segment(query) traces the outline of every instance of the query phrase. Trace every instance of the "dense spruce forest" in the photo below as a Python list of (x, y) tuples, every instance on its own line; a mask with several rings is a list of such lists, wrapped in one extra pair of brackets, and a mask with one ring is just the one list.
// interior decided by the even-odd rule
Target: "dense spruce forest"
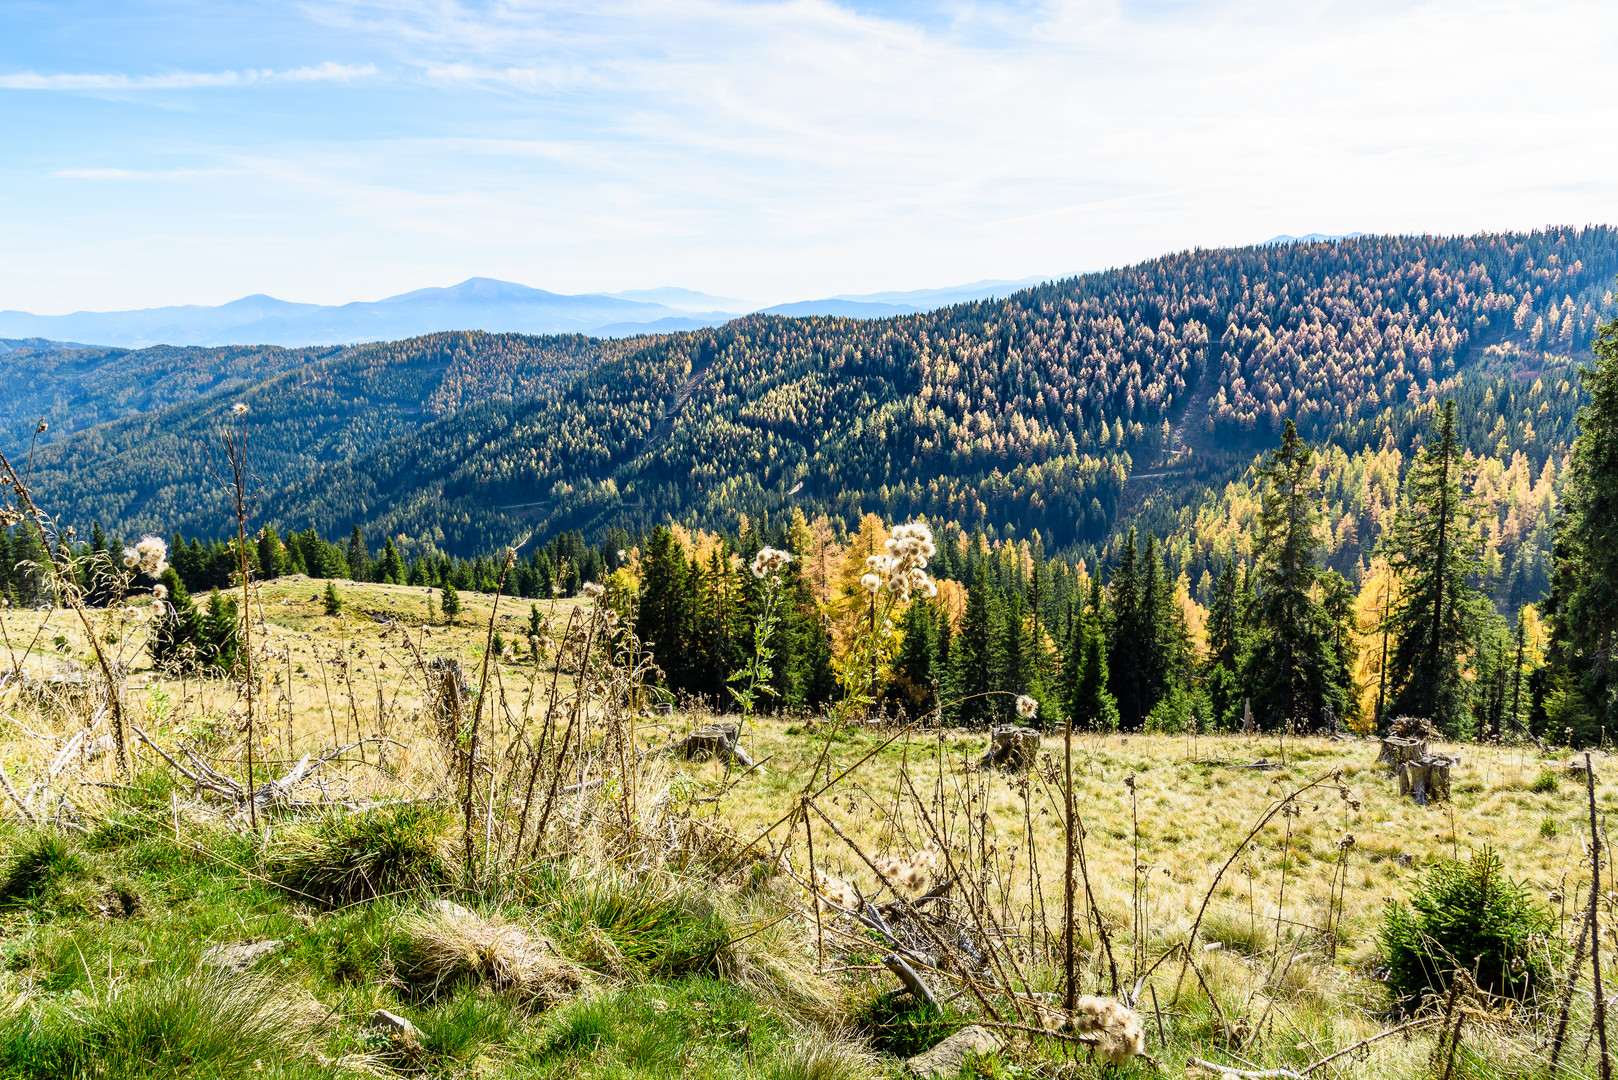
[[(669, 691), (726, 703), (731, 675), (757, 652), (763, 588), (746, 567), (764, 546), (791, 551), (769, 663), (769, 706), (815, 714), (838, 695), (837, 660), (857, 623), (875, 611), (861, 576), (899, 521), (931, 522), (939, 596), (901, 604), (881, 685), (884, 707), (969, 724), (1004, 718), (1003, 692), (1035, 696), (1045, 718), (1154, 731), (1231, 728), (1250, 711), (1261, 728), (1376, 727), (1400, 712), (1429, 716), (1454, 737), (1534, 735), (1597, 741), (1612, 707), (1604, 662), (1612, 644), (1568, 613), (1598, 610), (1614, 507), (1596, 497), (1614, 465), (1594, 443), (1618, 363), (1612, 320), (1618, 232), (1604, 227), (1462, 238), (1400, 237), (1189, 253), (921, 315), (875, 321), (750, 317), (713, 330), (619, 343), (454, 333), (347, 351), (233, 390), (86, 430), (36, 452), (36, 490), (95, 546), (118, 547), (103, 531), (173, 535), (170, 590), (193, 655), (228, 662), (229, 600), (193, 610), (190, 594), (229, 585), (236, 568), (218, 479), (205, 471), (222, 423), (240, 424), (260, 489), (250, 555), (256, 575), (386, 581), (432, 589), (441, 618), (455, 618), (458, 591), (500, 589), (502, 551), (519, 548), (503, 591), (533, 601), (528, 635), (506, 647), (543, 651), (555, 644), (546, 601), (596, 581), (657, 657)], [(37, 603), (39, 538), (20, 529), (5, 538), (3, 588), (15, 603)], [(1583, 368), (1601, 326), (1595, 373)]]

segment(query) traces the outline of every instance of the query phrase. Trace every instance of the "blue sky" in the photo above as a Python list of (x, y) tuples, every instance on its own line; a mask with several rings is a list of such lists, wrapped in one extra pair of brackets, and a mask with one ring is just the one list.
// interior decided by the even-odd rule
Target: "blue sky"
[(565, 293), (676, 285), (762, 302), (1101, 268), (1187, 247), (1254, 242), (1282, 232), (1465, 231), (1618, 220), (1618, 99), (1609, 75), (1618, 49), (1618, 13), (1606, 2), (1290, 2), (1008, 3), (527, 2), (0, 3), (0, 306), (44, 313), (228, 300), (252, 292), (330, 304), (488, 275)]

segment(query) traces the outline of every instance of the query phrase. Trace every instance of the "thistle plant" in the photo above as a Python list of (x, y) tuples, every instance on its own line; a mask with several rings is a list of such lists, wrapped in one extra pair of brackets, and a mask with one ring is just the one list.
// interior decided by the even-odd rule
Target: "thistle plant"
[[(131, 775), (122, 691), (125, 666), (123, 653), (111, 657), (105, 648), (107, 635), (98, 635), (89, 617), (87, 580), (101, 579), (108, 590), (107, 611), (119, 610), (125, 623), (139, 620), (140, 611), (121, 602), (138, 573), (157, 578), (167, 569), (167, 544), (158, 537), (148, 536), (123, 552), (121, 571), (104, 555), (92, 555), (88, 561), (75, 552), (75, 530), (70, 526), (58, 527), (54, 518), (37, 505), (25, 479), (0, 452), (0, 485), (11, 490), (11, 500), (0, 504), (0, 527), (8, 528), (28, 519), (37, 529), (47, 556), (39, 568), (47, 573), (57, 602), (74, 610), (106, 683), (106, 703), (119, 773), (126, 778)], [(153, 594), (158, 604), (165, 602), (154, 587)], [(124, 641), (123, 634), (113, 640)]]
[(869, 556), (861, 583), (868, 595), (866, 624), (862, 631), (854, 635), (837, 676), (844, 693), (835, 715), (838, 723), (861, 714), (875, 704), (875, 691), (901, 640), (893, 618), (895, 607), (909, 602), (913, 594), (931, 599), (937, 595), (938, 587), (927, 573), (928, 560), (937, 552), (929, 525), (915, 521), (896, 526), (885, 545), (885, 553)]
[(766, 546), (757, 553), (750, 566), (752, 575), (763, 583), (762, 605), (754, 636), (754, 652), (747, 665), (730, 675), (728, 682), (746, 684), (740, 688), (732, 686), (727, 688), (741, 709), (744, 723), (750, 718), (762, 695), (774, 696), (777, 692), (769, 683), (775, 652), (771, 642), (778, 623), (778, 605), (781, 588), (781, 571), (794, 559), (790, 553)]

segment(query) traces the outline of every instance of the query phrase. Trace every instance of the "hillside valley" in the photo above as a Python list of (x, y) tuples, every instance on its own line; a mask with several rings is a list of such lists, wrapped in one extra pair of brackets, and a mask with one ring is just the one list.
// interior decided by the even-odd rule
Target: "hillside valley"
[[(1234, 489), (1286, 418), (1333, 453), (1354, 526), (1337, 526), (1334, 565), (1357, 576), (1376, 537), (1380, 513), (1364, 501), (1367, 455), (1410, 457), (1438, 400), (1459, 397), (1467, 446), (1498, 474), (1541, 476), (1566, 448), (1579, 398), (1574, 370), (1597, 323), (1611, 313), (1618, 233), (1600, 227), (1458, 238), (1373, 237), (1187, 253), (925, 313), (874, 320), (756, 315), (713, 329), (618, 341), (461, 333), (338, 350), (24, 350), (7, 358), (30, 366), (29, 389), (9, 406), (10, 451), (27, 444), (26, 408), (53, 418), (35, 464), (38, 492), (64, 520), (124, 533), (223, 533), (223, 501), (195, 463), (209, 461), (229, 406), (246, 402), (259, 520), (288, 530), (395, 537), (403, 549), (468, 555), (569, 530), (638, 534), (661, 520), (714, 529), (797, 509), (854, 527), (862, 514), (923, 515), (1002, 538), (1039, 538), (1046, 551), (1094, 563), (1109, 557), (1127, 522), (1167, 537), (1194, 583), (1244, 540), (1204, 527), (1189, 547), (1190, 525), (1241, 499)], [(130, 414), (84, 431), (82, 422), (121, 409)], [(1516, 513), (1512, 535), (1535, 533)]]

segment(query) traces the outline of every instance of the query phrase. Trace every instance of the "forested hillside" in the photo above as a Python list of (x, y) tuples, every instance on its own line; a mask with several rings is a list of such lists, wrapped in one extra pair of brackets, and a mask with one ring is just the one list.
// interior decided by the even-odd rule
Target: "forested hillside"
[[(590, 371), (597, 362), (625, 346), (577, 336), (541, 338), (456, 332), (338, 351), (323, 359), (310, 350), (301, 365), (247, 385), (234, 385), (188, 402), (101, 425), (38, 451), (33, 480), (42, 500), (65, 522), (100, 523), (125, 533), (186, 531), (211, 535), (224, 532), (227, 502), (219, 485), (221, 426), (237, 426), (230, 411), (237, 402), (247, 405), (248, 460), (256, 488), (271, 491), (328, 463), (357, 458), (471, 403), (517, 399), (536, 401)], [(184, 350), (222, 354), (230, 350)]]
[[(1327, 566), (1359, 584), (1370, 570), (1378, 545), (1399, 509), (1404, 478), (1444, 400), (1457, 400), (1458, 439), (1469, 455), (1468, 485), (1481, 515), (1484, 578), (1503, 612), (1534, 601), (1550, 586), (1554, 516), (1582, 396), (1576, 363), (1552, 359), (1532, 370), (1491, 360), (1424, 388), (1414, 400), (1404, 400), (1353, 423), (1335, 426), (1323, 438), (1313, 466), (1322, 488), (1322, 558)], [(1220, 564), (1229, 557), (1252, 561), (1260, 503), (1256, 456), (1218, 483), (1204, 486), (1186, 469), (1136, 481), (1141, 494), (1129, 518), (1142, 531), (1162, 537), (1174, 566), (1186, 574), (1193, 597), (1211, 604)], [(1121, 536), (1083, 551), (1092, 565), (1115, 558)]]
[(0, 450), (9, 454), (28, 447), (41, 419), (48, 425), (39, 435), (41, 442), (55, 441), (98, 424), (187, 402), (211, 393), (229, 391), (293, 368), (339, 355), (345, 350), (335, 347), (289, 349), (270, 346), (208, 348), (160, 346), (136, 350), (32, 341), (15, 341), (0, 353), (6, 374), (4, 394), (0, 394)]
[(1177, 477), (1179, 501), (1235, 478), (1291, 417), (1305, 437), (1356, 452), (1390, 442), (1407, 454), (1432, 402), (1465, 386), (1491, 402), (1467, 415), (1488, 428), (1487, 451), (1565, 442), (1577, 393), (1565, 370), (1611, 305), (1618, 232), (1606, 227), (1464, 238), (1368, 237), (1334, 243), (1180, 253), (1137, 266), (1045, 285), (1007, 298), (881, 321), (752, 317), (709, 332), (670, 336), (606, 364), (558, 398), (464, 411), (361, 460), (331, 463), (271, 500), (269, 516), (289, 526), (344, 534), (352, 525), (466, 552), (491, 548), (532, 532), (641, 530), (664, 519), (711, 527), (796, 507), (853, 524), (867, 510), (894, 519), (917, 515), (1028, 537), (1038, 528), (1048, 550), (1081, 554), (1117, 535), (1120, 513), (1141, 508), (1131, 478), (1166, 471)]

